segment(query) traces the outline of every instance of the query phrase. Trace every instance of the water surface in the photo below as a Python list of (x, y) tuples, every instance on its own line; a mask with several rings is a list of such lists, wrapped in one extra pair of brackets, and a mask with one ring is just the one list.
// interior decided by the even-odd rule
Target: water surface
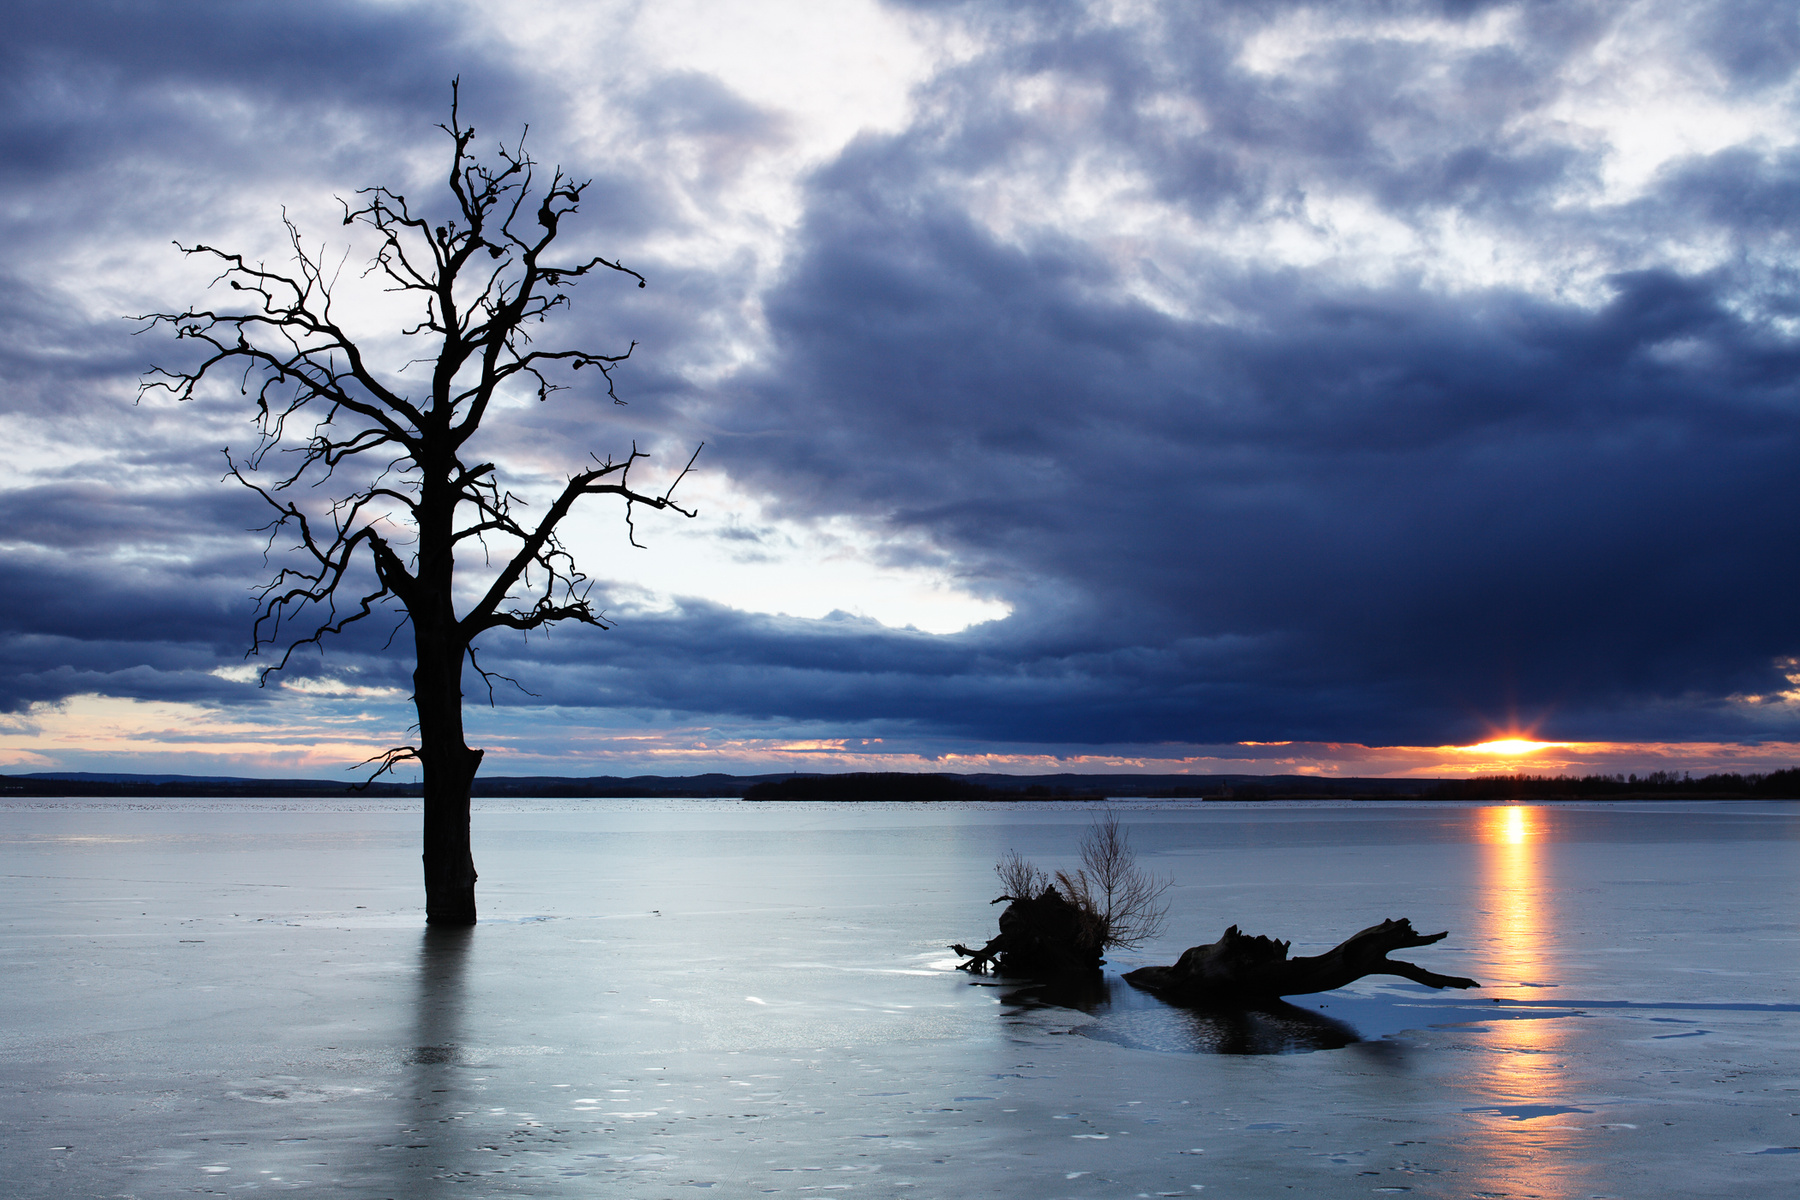
[[(1800, 804), (1493, 805), (1120, 803), (1143, 864), (1172, 879), (1170, 928), (1157, 944), (1114, 958), (1100, 987), (1069, 995), (956, 973), (947, 944), (992, 935), (993, 860), (1013, 847), (1047, 867), (1069, 866), (1092, 809), (1074, 805), (754, 805), (725, 801), (485, 801), (474, 818), (484, 924), (463, 934), (426, 934), (419, 921), (417, 818), (399, 803), (187, 802), (14, 801), (0, 806), (1, 1192), (22, 1197), (151, 1196), (282, 1190), (351, 1196), (830, 1195), (947, 1197), (1326, 1196), (1787, 1196), (1799, 1173)], [(1262, 1015), (1188, 1013), (1128, 989), (1115, 973), (1174, 957), (1235, 923), (1312, 953), (1390, 915), (1452, 936), (1413, 955), (1433, 970), (1481, 979), (1480, 992), (1446, 994), (1383, 978)]]

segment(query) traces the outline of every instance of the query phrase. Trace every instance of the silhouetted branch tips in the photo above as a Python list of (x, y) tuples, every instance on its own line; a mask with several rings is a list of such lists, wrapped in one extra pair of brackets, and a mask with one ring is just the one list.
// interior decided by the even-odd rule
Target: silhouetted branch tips
[(467, 651), (469, 664), (482, 679), (487, 689), (490, 707), (496, 707), (493, 686), (495, 679), (510, 684), (523, 694), (535, 698), (539, 698), (537, 694), (524, 687), (518, 680), (500, 673), (483, 668), (478, 662), (476, 647), (470, 646)]
[(665, 490), (662, 498), (665, 505), (676, 507), (676, 511), (692, 516), (698, 514), (690, 514), (672, 504), (671, 498), (674, 491), (692, 470), (700, 452), (704, 449), (705, 442), (701, 442), (696, 448), (690, 458), (681, 471)]
[(1050, 882), (1049, 877), (1028, 860), (1024, 859), (1016, 850), (1010, 848), (996, 864), (994, 869), (1002, 885), (1003, 895), (991, 903), (1037, 896)]
[(1071, 876), (1059, 871), (1056, 877), (1075, 900), (1098, 913), (1104, 925), (1105, 947), (1136, 948), (1160, 933), (1166, 917), (1166, 905), (1162, 899), (1171, 882), (1155, 878), (1139, 868), (1127, 834), (1113, 811), (1109, 810), (1088, 829), (1081, 843), (1082, 867)]
[(421, 756), (418, 747), (403, 746), (390, 749), (356, 764), (348, 769), (356, 770), (374, 763), (381, 764), (374, 772), (360, 783), (352, 785), (353, 791), (364, 791), (383, 775), (389, 773), (401, 762), (419, 760)]

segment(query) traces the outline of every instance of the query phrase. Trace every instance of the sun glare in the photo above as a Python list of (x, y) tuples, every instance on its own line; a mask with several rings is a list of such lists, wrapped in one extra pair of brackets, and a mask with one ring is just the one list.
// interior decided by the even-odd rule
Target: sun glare
[(1519, 738), (1510, 738), (1490, 741), (1458, 749), (1465, 753), (1498, 755), (1508, 757), (1523, 756), (1547, 748), (1563, 745), (1559, 743), (1540, 742)]

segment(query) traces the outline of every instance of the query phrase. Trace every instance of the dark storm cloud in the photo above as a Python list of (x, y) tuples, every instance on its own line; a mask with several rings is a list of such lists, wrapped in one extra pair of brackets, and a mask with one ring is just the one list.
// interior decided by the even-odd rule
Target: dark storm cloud
[[(810, 177), (778, 285), (763, 294), (752, 258), (651, 260), (652, 288), (629, 299), (583, 284), (572, 341), (642, 347), (623, 376), (624, 416), (590, 396), (497, 419), (491, 444), (522, 457), (606, 451), (615, 432), (692, 443), (791, 518), (853, 515), (897, 534), (890, 557), (952, 563), (972, 591), (1011, 602), (1013, 616), (942, 637), (845, 616), (803, 622), (687, 599), (668, 612), (634, 612), (621, 589), (619, 628), (490, 641), (482, 660), (532, 688), (496, 700), (895, 736), (1056, 745), (1289, 739), (1424, 744), (1480, 738), (1516, 719), (1561, 739), (1796, 736), (1790, 719), (1729, 698), (1785, 688), (1773, 662), (1800, 651), (1793, 613), (1800, 363), (1792, 257), (1800, 158), (1756, 140), (1670, 163), (1629, 201), (1606, 198), (1607, 150), (1548, 116), (1621, 17), (1604, 5), (1367, 4), (1318, 8), (1336, 31), (1280, 48), (1267, 71), (1246, 63), (1243, 45), (1298, 4), (1166, 4), (1139, 25), (1100, 25), (1087, 4), (914, 4), (932, 20), (962, 23), (985, 48), (924, 84), (908, 128), (860, 138)], [(187, 163), (168, 186), (186, 197), (248, 181), (390, 180), (387, 158), (429, 136), (451, 73), (479, 80), (486, 128), (533, 116), (540, 150), (559, 158), (551, 87), (476, 57), (443, 9), (113, 6), (59, 24), (33, 10), (0, 52), (0, 136), (12, 150), (0, 183), (44, 208), (10, 226), (44, 238), (17, 253), (47, 262), (81, 221), (143, 222), (152, 202), (105, 181), (128, 162)], [(92, 420), (118, 479), (54, 469), (0, 497), (0, 706), (90, 692), (235, 704), (272, 698), (209, 673), (240, 660), (260, 561), (251, 499), (218, 487), (217, 445), (243, 439), (224, 407), (125, 418), (130, 384), (151, 349), (89, 319), (36, 275), (0, 296), (0, 376), (9, 409)], [(712, 78), (680, 70), (650, 75), (616, 98), (644, 163), (663, 157), (686, 187), (604, 161), (579, 238), (692, 236), (788, 127)], [(1242, 251), (1276, 222), (1322, 225), (1317, 201), (1350, 202), (1411, 233), (1465, 221), (1561, 283), (1435, 278), (1428, 267), (1369, 271), (1329, 258), (1305, 265)], [(1720, 6), (1662, 15), (1665, 37), (1714, 61), (1735, 95), (1772, 95), (1799, 62), (1789, 6)], [(1148, 234), (1039, 218), (1086, 173), (1135, 181), (1116, 197), (1166, 206), (1202, 232)], [(405, 688), (385, 621), (364, 626), (295, 669)], [(1403, 37), (1393, 24), (1423, 17), (1471, 26), (1504, 8), (1512, 22), (1503, 40)], [(768, 323), (764, 356), (717, 386), (695, 383), (743, 338), (749, 309)], [(195, 480), (191, 493), (154, 493), (128, 473), (158, 466)], [(60, 211), (42, 199), (74, 179), (92, 190)], [(1687, 246), (1725, 246), (1698, 266)]]
[[(117, 154), (209, 155), (255, 147), (271, 158), (283, 154), (284, 121), (271, 127), (274, 114), (285, 114), (297, 130), (337, 109), (407, 110), (415, 121), (440, 111), (446, 83), (462, 64), (483, 65), (473, 48), (462, 44), (456, 26), (428, 5), (379, 7), (334, 2), (292, 7), (224, 3), (72, 2), (53, 5), (9, 5), (0, 53), (0, 177), (38, 189)], [(252, 105), (253, 113), (221, 102), (230, 97)], [(207, 112), (206, 99), (219, 103), (219, 111)]]
[(1653, 219), (1689, 222), (1702, 227), (1721, 227), (1741, 236), (1775, 240), (1791, 248), (1797, 233), (1794, 213), (1800, 210), (1800, 154), (1792, 150), (1771, 155), (1739, 147), (1684, 162), (1665, 172), (1656, 196), (1638, 205)]
[[(918, 525), (1012, 571), (1061, 580), (1088, 601), (1062, 652), (1026, 658), (1023, 674), (1092, 675), (1095, 694), (1078, 699), (1092, 740), (1234, 740), (1278, 724), (1284, 736), (1372, 741), (1447, 740), (1555, 709), (1593, 725), (1602, 710), (1674, 695), (1768, 690), (1771, 659), (1792, 651), (1792, 561), (1777, 550), (1799, 533), (1792, 503), (1794, 349), (1762, 340), (1720, 309), (1712, 286), (1660, 272), (1618, 279), (1615, 300), (1595, 314), (1501, 296), (1453, 307), (1417, 293), (1316, 296), (1269, 284), (1264, 336), (1205, 331), (1130, 309), (1077, 314), (1047, 301), (1062, 267), (1004, 263), (958, 299), (942, 281), (967, 283), (980, 262), (964, 229), (912, 265), (910, 287), (838, 262), (792, 284), (810, 303), (771, 311), (794, 339), (792, 369), (771, 396), (785, 423), (834, 432), (754, 443), (768, 487), (796, 474), (903, 525)], [(1173, 646), (1187, 638), (1243, 638), (1235, 660), (1182, 663)], [(971, 732), (1025, 715), (967, 687)], [(1138, 697), (1097, 712), (1086, 702), (1116, 689)], [(871, 293), (910, 301), (869, 320)], [(847, 233), (838, 245), (858, 261), (868, 238)], [(961, 684), (932, 698), (949, 721)], [(984, 646), (997, 663), (1028, 649)], [(834, 400), (850, 393), (873, 403), (848, 411)], [(1006, 364), (1044, 364), (1008, 379)]]
[(406, 688), (410, 669), (383, 650), (398, 620), (382, 613), (330, 640), (326, 651), (302, 649), (270, 688), (259, 688), (253, 679), (220, 677), (220, 668), (263, 668), (280, 657), (280, 649), (247, 659), (255, 608), (251, 585), (269, 576), (256, 554), (237, 551), (204, 556), (176, 554), (160, 560), (142, 538), (128, 555), (99, 553), (104, 547), (25, 551), (9, 549), (0, 572), (0, 712), (16, 712), (36, 702), (56, 702), (74, 694), (93, 693), (147, 700), (187, 700), (230, 705), (264, 705), (278, 700), (282, 682), (351, 678), (360, 685)]
[(1722, 0), (1709, 5), (1696, 6), (1692, 18), (1697, 32), (1696, 45), (1742, 89), (1757, 90), (1781, 84), (1800, 66), (1800, 11), (1780, 0)]
[(146, 545), (190, 543), (198, 532), (215, 532), (238, 526), (248, 528), (245, 520), (257, 513), (239, 492), (214, 489), (171, 497), (137, 494), (92, 482), (17, 488), (0, 495), (0, 526), (16, 531), (28, 531), (35, 544), (69, 555), (82, 551), (124, 551)]
[(0, 575), (0, 711), (16, 711), (36, 701), (57, 701), (71, 694), (90, 691), (152, 699), (212, 697), (228, 692), (228, 685), (207, 673), (242, 654), (242, 590), (235, 572), (221, 573), (202, 562), (184, 570), (120, 567), (118, 563), (78, 555), (21, 553), (15, 549), (6, 555)]
[[(1050, 69), (1105, 88), (1092, 138), (1128, 151), (1199, 208), (1264, 206), (1285, 179), (1305, 176), (1365, 188), (1392, 216), (1463, 201), (1532, 219), (1547, 189), (1581, 185), (1598, 167), (1577, 145), (1481, 145), (1595, 25), (1580, 13), (1537, 28), (1539, 41), (1452, 60), (1448, 106), (1390, 83), (1418, 75), (1417, 46), (1336, 45), (1303, 76), (1254, 94), (1234, 68), (1185, 88), (1231, 118), (1181, 152), (1121, 118), (1167, 60), (1076, 23), (960, 69), (935, 122), (857, 146), (817, 178), (795, 269), (766, 304), (782, 355), (731, 403), (752, 440), (724, 446), (733, 466), (803, 509), (843, 505), (947, 541), (993, 574), (1060, 582), (1073, 611), (1040, 615), (1027, 600), (1009, 623), (963, 636), (969, 670), (936, 680), (915, 711), (977, 736), (1123, 741), (1280, 737), (1425, 742), (1478, 737), (1516, 717), (1563, 736), (1661, 737), (1742, 732), (1748, 719), (1721, 698), (1783, 686), (1773, 661), (1796, 650), (1793, 481), (1800, 360), (1794, 341), (1754, 315), (1793, 310), (1792, 284), (1748, 263), (1695, 275), (1655, 264), (1614, 272), (1599, 305), (1562, 304), (1500, 285), (1449, 292), (1419, 283), (1354, 284), (1327, 273), (1210, 264), (1204, 283), (1232, 320), (1181, 320), (1119, 295), (1116, 263), (1058, 236), (1000, 238), (969, 217), (960, 184), (1030, 154), (1074, 156), (1092, 143), (1065, 129), (1054, 140), (995, 101), (997, 75)], [(1787, 237), (1787, 160), (1743, 148), (1671, 170), (1630, 215), (1661, 222), (1648, 232)], [(1254, 173), (1194, 168), (1238, 148), (1254, 150)], [(1042, 704), (998, 693), (1039, 676), (1056, 680)], [(1180, 647), (1222, 640), (1233, 654), (1184, 656)]]

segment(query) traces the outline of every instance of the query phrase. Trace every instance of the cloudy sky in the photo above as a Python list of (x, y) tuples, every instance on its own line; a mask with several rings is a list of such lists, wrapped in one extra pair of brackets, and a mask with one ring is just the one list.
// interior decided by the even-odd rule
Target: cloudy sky
[[(593, 279), (546, 338), (606, 350), (637, 340), (614, 406), (592, 387), (506, 405), (483, 436), (521, 495), (542, 494), (587, 457), (646, 447), (663, 479), (706, 442), (684, 492), (701, 516), (641, 519), (635, 551), (616, 510), (596, 503), (570, 537), (617, 627), (488, 639), (485, 656), (534, 692), (478, 693), (471, 734), (495, 774), (881, 769), (1413, 772), (1774, 768), (1800, 759), (1800, 16), (1790, 1), (1606, 3), (821, 0), (259, 4), (7, 3), (0, 95), (0, 769), (324, 775), (406, 738), (408, 661), (381, 650), (389, 626), (342, 639), (259, 688), (244, 654), (262, 560), (260, 500), (222, 479), (223, 449), (253, 442), (249, 408), (225, 385), (185, 404), (136, 396), (141, 373), (188, 351), (126, 317), (207, 302), (209, 277), (171, 244), (202, 242), (281, 262), (283, 210), (342, 271), (344, 303), (377, 353), (395, 351), (399, 315), (360, 281), (369, 248), (341, 226), (336, 198), (381, 182), (441, 212), (450, 78), (484, 149), (523, 130), (537, 159), (594, 180), (569, 241), (642, 271), (650, 286)], [(1557, 744), (1530, 753), (1469, 747), (1512, 737)]]

